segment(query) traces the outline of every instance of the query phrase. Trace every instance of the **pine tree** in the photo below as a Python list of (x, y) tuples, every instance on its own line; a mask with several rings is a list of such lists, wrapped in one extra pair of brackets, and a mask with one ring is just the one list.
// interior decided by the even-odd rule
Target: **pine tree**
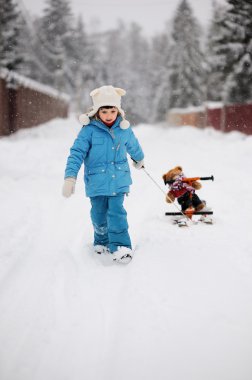
[[(151, 96), (152, 102), (151, 107), (152, 111), (150, 117), (153, 122), (157, 121), (161, 121), (165, 120), (166, 114), (168, 110), (169, 100), (170, 95), (169, 76), (169, 65), (170, 43), (168, 33), (164, 33), (161, 34), (154, 37), (152, 41), (151, 51), (150, 58), (150, 72), (149, 79), (151, 86)], [(155, 95), (153, 98), (153, 93)]]
[(9, 70), (17, 70), (22, 62), (22, 57), (18, 48), (19, 40), (19, 17), (16, 5), (13, 0), (0, 0), (0, 66), (8, 69)]
[(101, 41), (101, 46), (105, 48), (102, 55), (103, 64), (104, 68), (103, 77), (105, 81), (110, 84), (113, 84), (118, 87), (125, 87), (128, 81), (128, 76), (127, 78), (128, 71), (126, 67), (127, 66), (129, 50), (127, 46), (127, 32), (126, 27), (123, 22), (120, 21), (115, 29), (110, 30), (106, 33)]
[(75, 70), (75, 74), (73, 77), (73, 86), (74, 90), (73, 99), (76, 110), (84, 112), (90, 107), (90, 98), (89, 94), (94, 88), (99, 86), (103, 82), (101, 79), (102, 72), (101, 61), (101, 53), (99, 49), (100, 44), (98, 36), (92, 35), (88, 35), (85, 30), (84, 24), (82, 18), (79, 18), (77, 22), (77, 26), (74, 33), (73, 46), (73, 55), (76, 65)]
[(224, 25), (226, 32), (226, 38), (223, 42), (222, 48), (223, 52), (226, 56), (226, 65), (224, 69), (226, 76), (226, 80), (223, 93), (223, 99), (228, 102), (235, 103), (243, 103), (252, 100), (252, 4), (251, 0), (228, 0), (229, 7)]
[(224, 24), (226, 16), (226, 6), (221, 5), (214, 2), (213, 5), (213, 15), (208, 33), (207, 48), (206, 56), (207, 54), (207, 99), (213, 101), (222, 101), (222, 95), (223, 87), (225, 83), (226, 77), (224, 69), (227, 65), (227, 56), (223, 52), (222, 46), (226, 31), (225, 32)]
[(127, 95), (123, 100), (123, 106), (127, 112), (127, 116), (133, 124), (146, 121), (150, 110), (149, 103), (150, 84), (149, 83), (149, 46), (147, 41), (142, 34), (141, 27), (136, 23), (132, 23), (127, 27), (120, 21), (116, 29), (108, 31), (101, 42), (100, 60), (102, 64), (102, 77), (103, 83), (111, 84), (117, 87), (122, 87), (127, 91)]
[[(26, 24), (21, 32), (21, 37), (20, 46), (24, 49), (25, 55), (25, 60), (21, 68), (21, 72), (26, 75), (35, 80), (42, 83), (46, 83), (44, 79), (48, 72), (44, 64), (43, 55), (43, 51), (44, 41), (42, 33), (41, 24), (41, 18), (37, 17), (32, 20), (31, 19), (28, 13), (25, 18)], [(26, 42), (29, 41), (29, 44)]]
[(171, 93), (169, 103), (169, 107), (178, 107), (197, 106), (201, 104), (204, 99), (204, 83), (203, 81), (205, 68), (204, 67), (204, 58), (200, 44), (200, 37), (201, 33), (199, 25), (196, 19), (194, 18), (192, 10), (186, 0), (182, 0), (177, 9), (173, 24), (172, 36), (173, 40), (173, 44), (171, 50), (171, 55), (170, 68), (171, 72), (170, 77), (170, 81)]
[(124, 80), (126, 83), (126, 88), (128, 91), (128, 95), (125, 100), (125, 104), (130, 120), (134, 123), (144, 122), (148, 121), (151, 112), (149, 100), (150, 101), (149, 93), (150, 95), (149, 66), (149, 44), (145, 37), (143, 36), (141, 27), (136, 23), (132, 23), (127, 30), (125, 44), (125, 52), (126, 54), (123, 75)]
[(39, 29), (39, 41), (41, 45), (40, 57), (44, 68), (41, 72), (41, 81), (51, 85), (61, 91), (71, 92), (72, 82), (72, 60), (73, 58), (71, 54), (73, 29), (72, 26), (72, 16), (70, 7), (67, 0), (47, 0), (47, 7), (45, 8)]
[[(22, 58), (22, 62), (20, 64), (18, 68), (18, 72), (23, 75), (32, 78), (32, 68), (34, 64), (34, 58), (35, 54), (34, 49), (34, 41), (35, 31), (32, 23), (30, 20), (28, 21), (22, 10), (19, 17), (19, 28), (18, 51)], [(29, 43), (26, 42), (29, 41)]]

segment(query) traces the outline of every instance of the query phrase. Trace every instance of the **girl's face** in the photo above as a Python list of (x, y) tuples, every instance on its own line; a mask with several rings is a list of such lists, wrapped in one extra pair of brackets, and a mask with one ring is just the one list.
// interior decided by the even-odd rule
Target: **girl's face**
[(104, 108), (100, 108), (98, 115), (102, 122), (107, 123), (112, 123), (116, 120), (118, 113), (118, 109), (115, 107), (111, 108), (107, 108), (109, 109)]

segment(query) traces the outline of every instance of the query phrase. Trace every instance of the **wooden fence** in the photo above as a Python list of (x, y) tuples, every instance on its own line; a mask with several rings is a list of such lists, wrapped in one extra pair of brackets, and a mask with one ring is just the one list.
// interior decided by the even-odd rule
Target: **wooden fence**
[(252, 136), (252, 104), (240, 104), (224, 105), (220, 103), (206, 103), (204, 107), (197, 107), (185, 109), (172, 109), (168, 114), (167, 119), (170, 124), (175, 125), (190, 125), (202, 128), (210, 126), (223, 132), (238, 131)]
[(59, 117), (65, 118), (68, 116), (69, 104), (69, 98), (65, 95), (49, 87), (17, 74), (6, 70), (0, 70), (0, 136), (8, 135), (22, 128), (29, 128), (48, 121), (54, 118)]

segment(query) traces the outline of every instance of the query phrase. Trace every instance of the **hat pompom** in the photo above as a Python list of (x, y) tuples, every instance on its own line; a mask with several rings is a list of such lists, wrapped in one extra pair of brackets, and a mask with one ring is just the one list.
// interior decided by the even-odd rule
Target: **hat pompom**
[(82, 114), (79, 116), (79, 120), (82, 125), (88, 125), (90, 121), (90, 119), (87, 114)]
[(120, 128), (123, 129), (128, 129), (130, 126), (130, 124), (128, 120), (125, 119), (121, 121), (120, 124)]

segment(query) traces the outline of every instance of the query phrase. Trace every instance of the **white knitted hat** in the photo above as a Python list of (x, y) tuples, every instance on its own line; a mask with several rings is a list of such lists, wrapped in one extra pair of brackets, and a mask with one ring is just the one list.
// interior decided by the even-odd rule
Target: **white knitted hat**
[(100, 107), (107, 106), (111, 106), (116, 107), (119, 111), (123, 119), (120, 123), (120, 127), (123, 129), (129, 128), (130, 124), (125, 118), (125, 113), (121, 107), (121, 97), (125, 95), (126, 91), (120, 88), (116, 88), (111, 85), (103, 86), (99, 88), (93, 90), (90, 94), (92, 98), (93, 104), (92, 110), (87, 113), (79, 116), (79, 121), (84, 125), (88, 125), (90, 121), (90, 117), (94, 116), (96, 114)]

